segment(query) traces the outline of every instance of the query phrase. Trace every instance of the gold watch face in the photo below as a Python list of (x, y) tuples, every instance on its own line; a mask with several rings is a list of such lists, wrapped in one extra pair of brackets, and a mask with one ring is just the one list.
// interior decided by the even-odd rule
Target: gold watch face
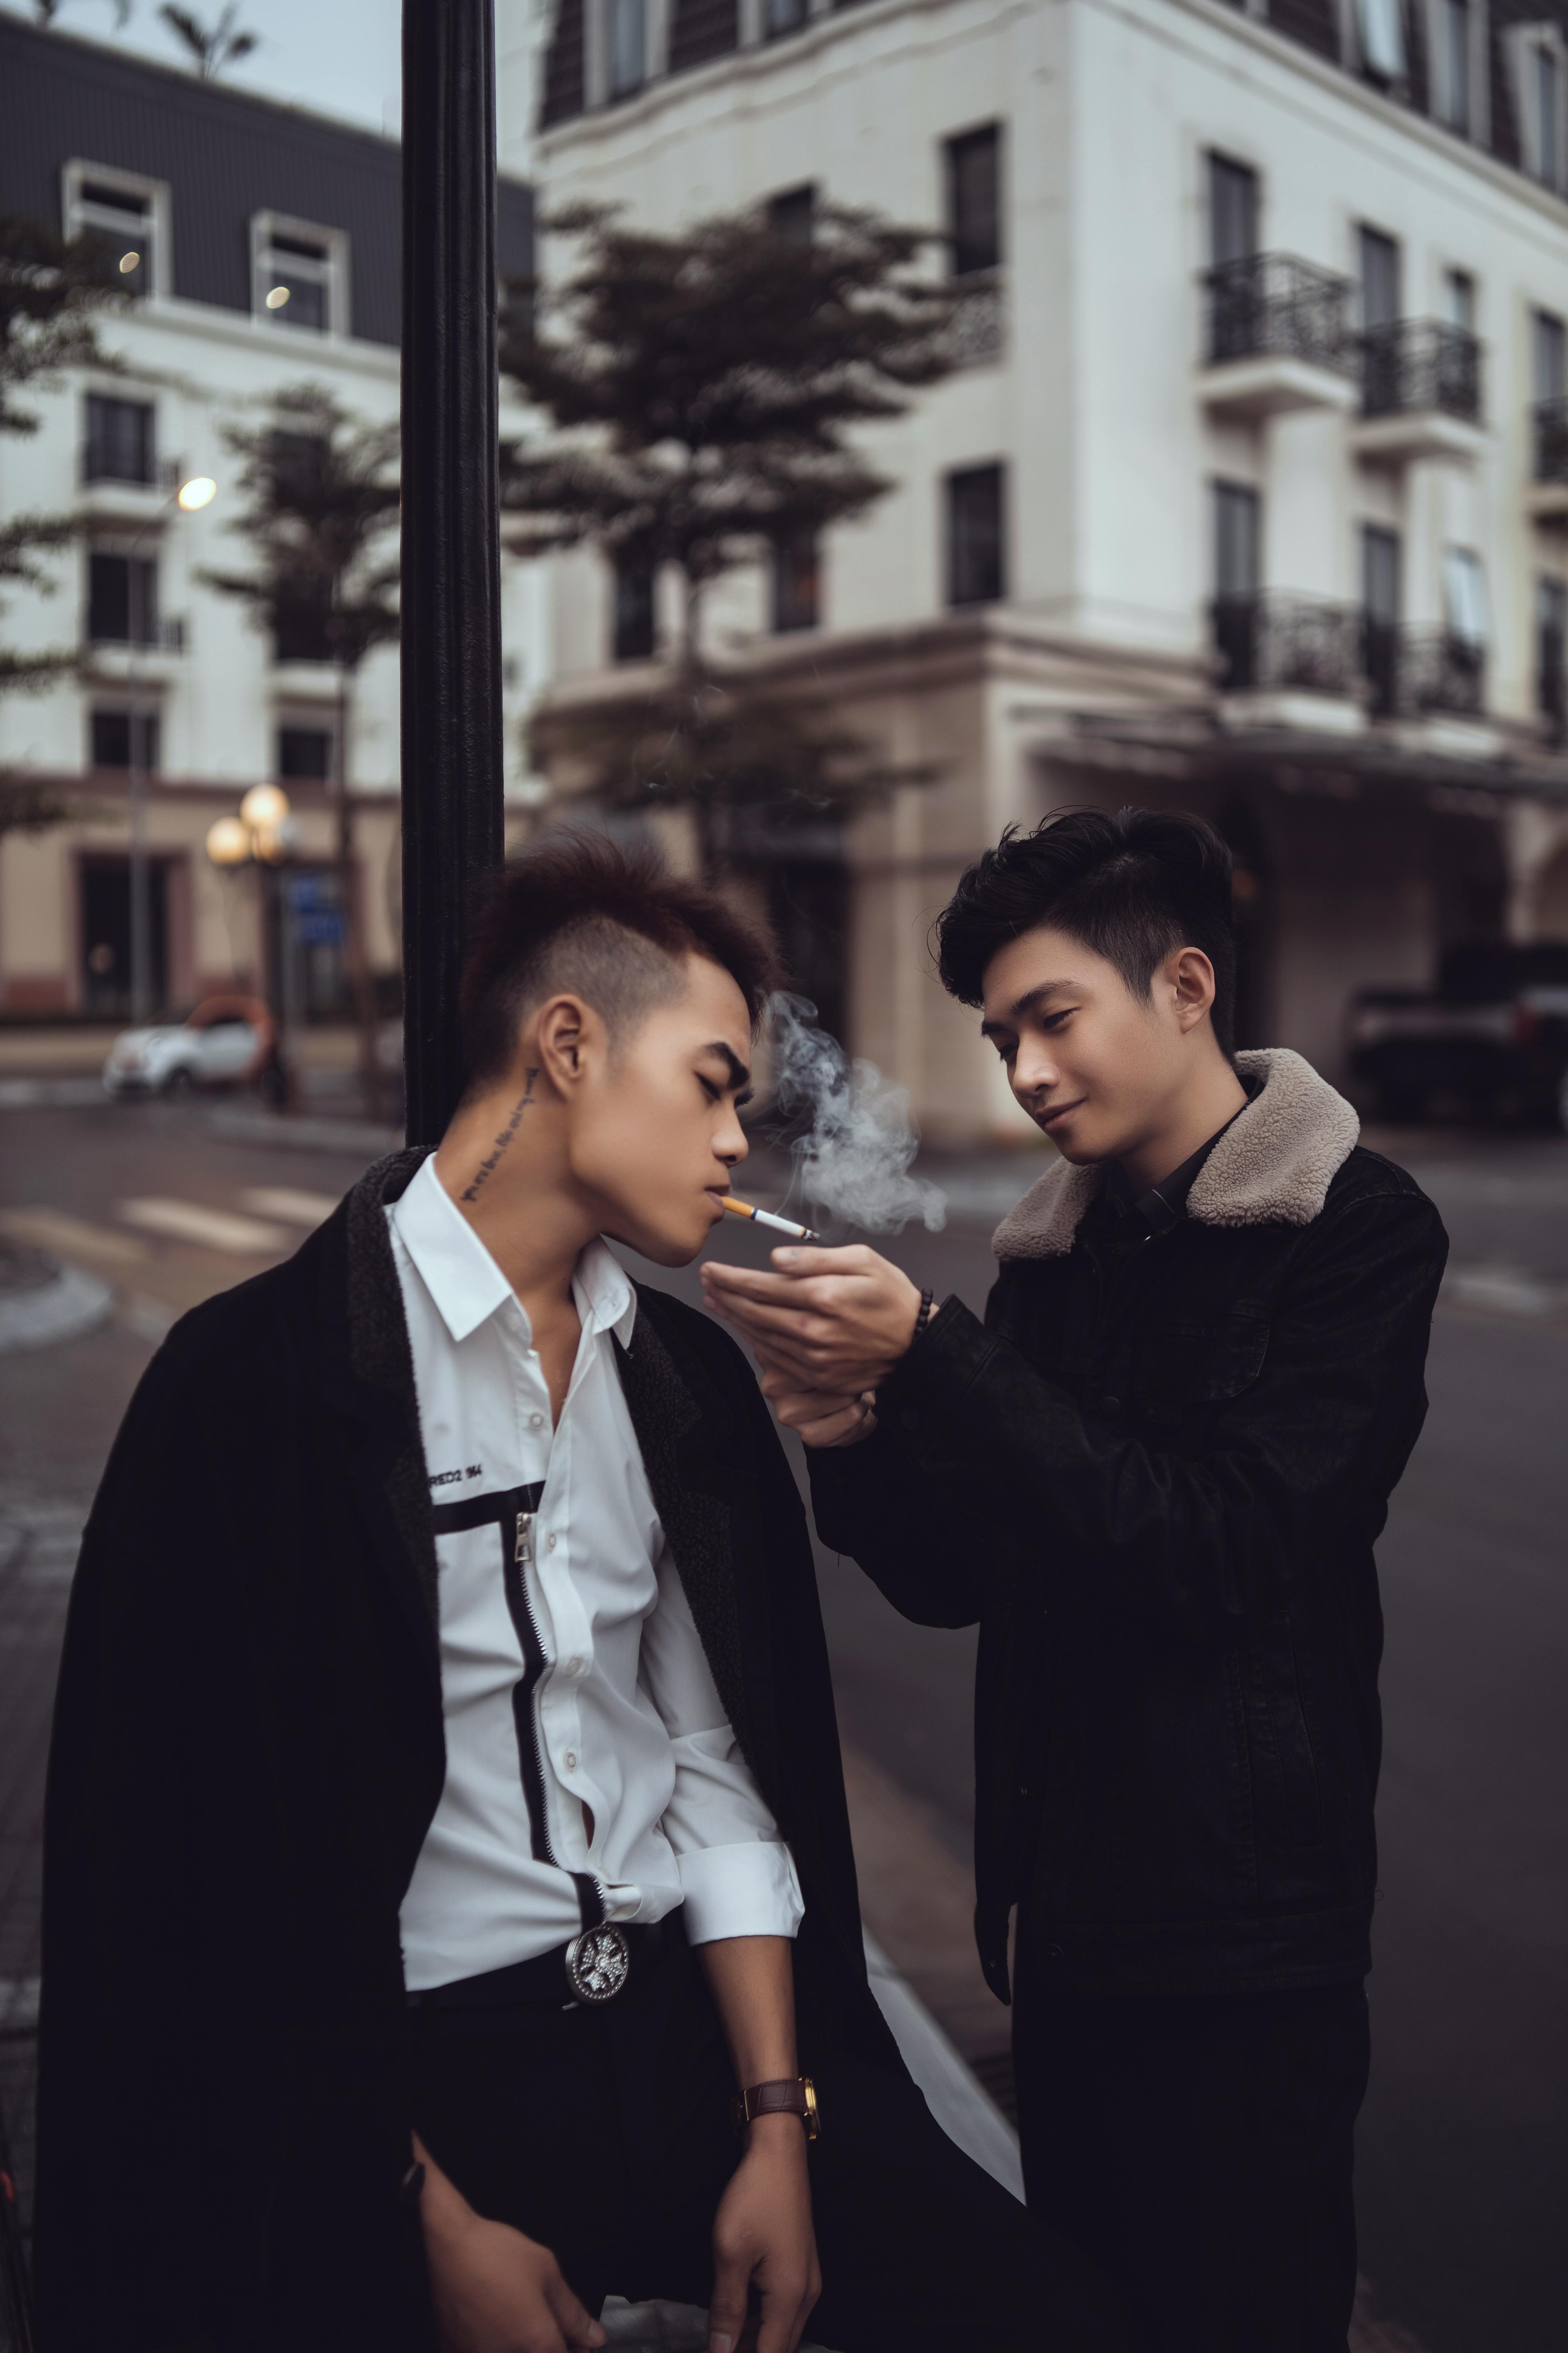
[(820, 2130), (816, 2098), (814, 2083), (808, 2078), (802, 2078), (805, 2102), (805, 2123), (808, 2140), (816, 2140)]

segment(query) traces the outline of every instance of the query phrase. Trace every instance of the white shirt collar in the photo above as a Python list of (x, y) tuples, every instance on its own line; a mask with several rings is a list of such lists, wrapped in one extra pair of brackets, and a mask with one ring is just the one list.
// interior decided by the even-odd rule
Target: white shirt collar
[[(463, 1341), (510, 1301), (526, 1324), (528, 1319), (500, 1267), (441, 1184), (431, 1152), (390, 1210), (392, 1223), (456, 1344)], [(582, 1251), (573, 1275), (574, 1296), (585, 1331), (613, 1330), (624, 1347), (629, 1345), (636, 1315), (636, 1293), (625, 1271), (602, 1240), (595, 1239)]]

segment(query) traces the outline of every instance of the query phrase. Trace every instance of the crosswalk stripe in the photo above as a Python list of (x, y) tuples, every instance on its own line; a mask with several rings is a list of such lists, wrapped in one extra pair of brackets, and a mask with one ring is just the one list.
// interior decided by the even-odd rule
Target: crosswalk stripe
[(262, 1217), (313, 1229), (321, 1224), (339, 1206), (335, 1197), (288, 1187), (248, 1187), (238, 1195), (244, 1208)]
[(13, 1239), (57, 1252), (66, 1259), (127, 1266), (144, 1263), (152, 1255), (147, 1244), (131, 1235), (100, 1227), (44, 1204), (0, 1211), (0, 1225)]
[(283, 1250), (289, 1245), (289, 1234), (278, 1225), (172, 1198), (144, 1198), (121, 1201), (118, 1214), (127, 1223), (163, 1236), (237, 1255), (268, 1254)]

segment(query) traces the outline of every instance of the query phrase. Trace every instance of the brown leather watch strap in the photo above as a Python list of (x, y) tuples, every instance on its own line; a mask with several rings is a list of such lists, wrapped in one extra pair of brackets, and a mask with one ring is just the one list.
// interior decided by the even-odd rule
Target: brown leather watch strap
[(793, 2114), (801, 2117), (809, 2141), (817, 2138), (819, 2130), (815, 2088), (810, 2079), (801, 2078), (774, 2080), (751, 2087), (737, 2094), (731, 2105), (732, 2120), (738, 2129), (742, 2129), (757, 2117), (773, 2114)]

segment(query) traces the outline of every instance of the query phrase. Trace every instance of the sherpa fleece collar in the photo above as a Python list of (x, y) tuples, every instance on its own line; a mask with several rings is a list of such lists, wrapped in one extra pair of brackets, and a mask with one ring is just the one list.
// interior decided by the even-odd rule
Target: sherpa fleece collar
[[(1357, 1143), (1360, 1121), (1352, 1107), (1291, 1049), (1240, 1051), (1235, 1062), (1243, 1080), (1261, 1079), (1260, 1090), (1221, 1137), (1196, 1178), (1187, 1199), (1187, 1216), (1199, 1222), (1224, 1228), (1273, 1222), (1307, 1226), (1321, 1213), (1331, 1181)], [(1102, 1176), (1099, 1166), (1075, 1166), (1062, 1159), (1039, 1178), (994, 1231), (992, 1247), (998, 1260), (1052, 1258), (1069, 1252), (1079, 1222), (1100, 1190)]]

